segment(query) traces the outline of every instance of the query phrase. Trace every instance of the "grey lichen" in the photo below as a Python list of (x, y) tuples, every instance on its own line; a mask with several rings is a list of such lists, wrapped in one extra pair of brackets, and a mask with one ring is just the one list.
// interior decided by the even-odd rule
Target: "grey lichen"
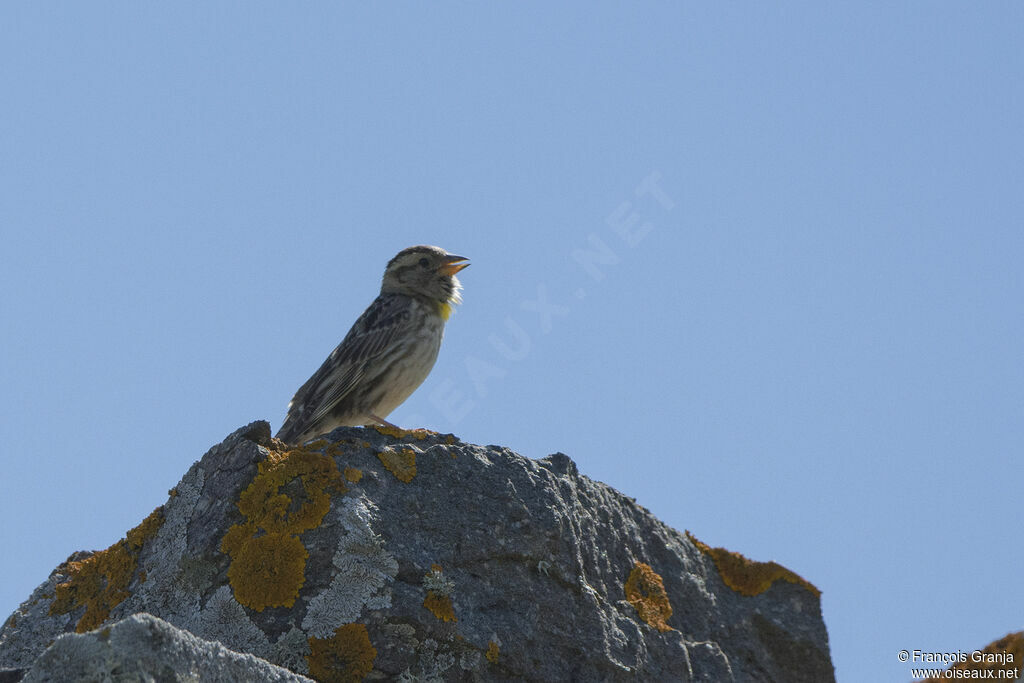
[(481, 661), (481, 653), (475, 650), (467, 650), (460, 656), (460, 666), (463, 670), (472, 671), (477, 671), (480, 667)]
[[(445, 673), (455, 665), (457, 657), (433, 639), (428, 638), (419, 643), (417, 650), (417, 661), (415, 669), (408, 668), (398, 675), (397, 680), (407, 683), (442, 683), (445, 679)], [(462, 664), (463, 669), (469, 668)]]
[(378, 511), (374, 503), (364, 496), (348, 496), (338, 505), (335, 514), (345, 532), (332, 559), (335, 573), (330, 586), (311, 599), (301, 626), (310, 637), (329, 638), (339, 626), (359, 620), (363, 608), (384, 609), (391, 606), (391, 593), (388, 586), (397, 574), (398, 564), (394, 557), (385, 550), (382, 538), (373, 528)]
[(282, 635), (272, 647), (272, 651), (269, 659), (274, 663), (290, 670), (305, 674), (309, 674), (309, 668), (307, 656), (311, 654), (311, 649), (307, 635), (297, 628), (292, 627), (289, 631)]
[(201, 605), (201, 596), (209, 590), (216, 575), (216, 567), (207, 559), (193, 556), (188, 549), (188, 528), (203, 490), (205, 479), (205, 470), (197, 462), (174, 488), (174, 493), (164, 507), (165, 523), (141, 555), (140, 566), (147, 574), (147, 590), (137, 591), (120, 606), (115, 615), (145, 612), (161, 614), (165, 620), (204, 639), (220, 642), (231, 649), (265, 657), (271, 652), (271, 644), (267, 636), (251, 620), (244, 609), (234, 598), (229, 586), (221, 586)]
[(442, 570), (437, 568), (432, 568), (431, 571), (424, 575), (422, 584), (425, 589), (434, 593), (439, 596), (450, 596), (453, 592), (455, 587), (454, 583), (445, 577)]
[(59, 575), (58, 571), (54, 571), (45, 582), (35, 589), (29, 598), (18, 607), (8, 619), (0, 633), (0, 667), (11, 668), (24, 668), (29, 666), (38, 654), (38, 642), (48, 642), (53, 640), (66, 630), (67, 615), (49, 616), (49, 609), (54, 597)]
[(218, 641), (233, 650), (250, 653), (269, 660), (272, 647), (266, 634), (252, 622), (245, 610), (235, 599), (230, 586), (220, 586), (205, 604), (189, 630), (205, 639)]
[(141, 612), (161, 614), (164, 619), (187, 630), (193, 630), (192, 622), (199, 610), (199, 595), (186, 576), (185, 558), (191, 556), (187, 551), (187, 528), (202, 491), (205, 477), (204, 470), (196, 462), (174, 488), (174, 493), (164, 506), (164, 522), (155, 536), (146, 546), (140, 555), (139, 568), (147, 574), (146, 590), (135, 592), (112, 612), (111, 617), (118, 618)]

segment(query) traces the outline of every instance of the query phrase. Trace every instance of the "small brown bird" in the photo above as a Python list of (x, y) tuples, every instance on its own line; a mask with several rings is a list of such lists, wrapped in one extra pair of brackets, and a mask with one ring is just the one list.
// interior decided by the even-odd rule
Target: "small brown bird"
[(455, 274), (469, 265), (465, 257), (453, 255), (438, 247), (421, 245), (403, 249), (387, 265), (379, 295), (354, 324), (349, 332), (321, 366), (297, 392), (289, 405), (288, 414), (276, 437), (288, 443), (301, 443), (337, 427), (376, 424), (393, 426), (384, 419), (424, 381), (436, 361), (446, 322), (455, 304), (461, 303), (461, 285)]

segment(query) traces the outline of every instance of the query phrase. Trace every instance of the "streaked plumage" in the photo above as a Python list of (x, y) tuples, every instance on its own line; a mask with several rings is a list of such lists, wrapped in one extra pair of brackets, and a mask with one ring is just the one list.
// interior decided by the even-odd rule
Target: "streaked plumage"
[(287, 443), (300, 443), (340, 426), (354, 426), (379, 423), (388, 424), (384, 419), (420, 385), (430, 372), (437, 357), (445, 324), (453, 305), (460, 303), (461, 285), (454, 274), (468, 265), (464, 257), (452, 255), (437, 247), (421, 245), (404, 249), (388, 263), (379, 295), (354, 324), (346, 336), (317, 371), (298, 391), (290, 403), (287, 418), (276, 436)]

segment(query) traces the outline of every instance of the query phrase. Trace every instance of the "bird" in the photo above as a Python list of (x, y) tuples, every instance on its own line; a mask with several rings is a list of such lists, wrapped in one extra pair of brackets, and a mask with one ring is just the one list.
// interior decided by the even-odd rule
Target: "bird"
[(416, 245), (402, 250), (387, 263), (378, 295), (320, 367), (297, 391), (289, 405), (286, 419), (275, 437), (286, 443), (300, 444), (340, 426), (380, 425), (396, 427), (384, 419), (416, 390), (430, 373), (438, 355), (445, 325), (455, 306), (461, 302), (461, 284), (455, 274), (469, 266), (467, 257), (451, 254), (438, 246)]

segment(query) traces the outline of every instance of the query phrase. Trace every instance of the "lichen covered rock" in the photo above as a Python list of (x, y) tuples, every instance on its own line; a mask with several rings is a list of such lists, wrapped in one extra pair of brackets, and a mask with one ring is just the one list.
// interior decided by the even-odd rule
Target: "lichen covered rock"
[(341, 428), (317, 442), (294, 448), (271, 438), (268, 423), (258, 421), (233, 433), (192, 467), (154, 514), (107, 551), (72, 555), (0, 628), (0, 666), (28, 670), (58, 635), (112, 624), (138, 613), (150, 613), (184, 631), (316, 679), (527, 680), (822, 681), (834, 680), (817, 589), (775, 563), (757, 563), (668, 529), (632, 500), (579, 474), (571, 460), (560, 453), (535, 462), (502, 448), (463, 444), (450, 435), (371, 428)]
[(206, 683), (236, 683), (240, 681), (259, 681), (278, 683), (302, 683), (310, 680), (251, 655), (234, 652), (215, 642), (204, 641), (149, 614), (136, 614), (105, 628), (82, 634), (66, 634), (57, 639), (35, 662), (23, 679), (23, 683), (65, 683), (69, 681), (202, 681)]

